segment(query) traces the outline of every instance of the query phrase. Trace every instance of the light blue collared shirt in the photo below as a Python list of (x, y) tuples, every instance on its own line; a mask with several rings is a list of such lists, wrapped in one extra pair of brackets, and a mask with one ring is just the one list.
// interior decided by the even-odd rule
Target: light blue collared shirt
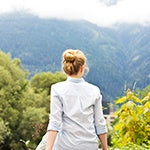
[(74, 78), (68, 77), (66, 81), (57, 83), (51, 86), (51, 101), (50, 112), (51, 110), (49, 124), (47, 130), (55, 130), (59, 131), (58, 133), (55, 141), (53, 150), (86, 150), (84, 149), (91, 150), (98, 150), (98, 141), (97, 135), (102, 134), (107, 132), (106, 123), (106, 122), (103, 116), (102, 105), (102, 96), (101, 96), (99, 88), (87, 82), (82, 78)]

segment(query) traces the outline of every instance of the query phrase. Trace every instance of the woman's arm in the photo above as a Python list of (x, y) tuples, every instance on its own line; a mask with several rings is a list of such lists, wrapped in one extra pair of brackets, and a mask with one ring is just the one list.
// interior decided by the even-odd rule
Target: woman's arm
[(107, 133), (102, 134), (98, 135), (99, 138), (101, 142), (102, 146), (102, 150), (107, 150), (108, 149), (107, 146)]
[(49, 130), (48, 133), (47, 143), (46, 146), (46, 150), (52, 150), (53, 148), (54, 143), (57, 135), (58, 131), (53, 130)]
[(102, 107), (102, 94), (101, 96), (100, 92), (98, 88), (98, 93), (96, 101), (94, 106), (94, 110), (95, 122), (94, 121), (95, 125), (96, 133), (98, 136), (101, 142), (102, 146), (102, 150), (107, 150), (107, 133), (106, 120), (104, 119)]
[(52, 150), (57, 134), (61, 129), (62, 119), (62, 103), (60, 99), (58, 94), (56, 92), (53, 85), (52, 84), (51, 91), (51, 96), (50, 111), (51, 111), (50, 114), (50, 118), (49, 123), (47, 128), (48, 136), (46, 147), (46, 150)]

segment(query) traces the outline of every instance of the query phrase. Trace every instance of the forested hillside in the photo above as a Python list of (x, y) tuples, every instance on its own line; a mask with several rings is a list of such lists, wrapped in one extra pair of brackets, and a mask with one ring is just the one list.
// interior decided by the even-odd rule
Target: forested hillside
[(84, 21), (70, 21), (54, 19), (43, 19), (29, 14), (16, 12), (18, 13), (0, 15), (0, 49), (7, 53), (10, 52), (13, 58), (16, 57), (20, 58), (24, 68), (29, 69), (30, 77), (34, 75), (35, 73), (45, 71), (51, 71), (53, 72), (61, 70), (61, 55), (64, 50), (68, 48), (79, 49), (84, 51), (88, 59), (88, 64), (90, 71), (86, 78), (89, 81), (99, 86), (104, 96), (104, 100), (111, 100), (122, 93), (125, 83), (128, 87), (132, 88), (135, 82), (137, 88), (142, 88), (150, 84), (150, 37), (150, 26), (141, 26), (136, 24), (132, 25), (123, 24), (121, 25), (117, 25), (112, 28), (108, 28), (100, 27), (91, 23)]
[[(59, 72), (54, 74), (50, 72), (45, 72), (36, 74), (29, 80), (26, 78), (28, 77), (27, 72), (23, 70), (22, 65), (19, 59), (12, 59), (11, 56), (0, 51), (0, 150), (35, 150), (42, 137), (46, 132), (49, 119), (50, 105), (50, 97), (51, 85), (56, 83), (62, 81), (66, 80), (66, 75)], [(142, 90), (136, 90), (136, 94), (132, 92), (128, 89), (125, 95), (114, 102), (122, 107), (115, 112), (116, 118), (112, 126), (108, 125), (108, 143), (111, 147), (110, 149), (118, 148), (122, 148), (126, 150), (132, 149), (149, 150), (150, 147), (148, 135), (149, 133), (149, 124), (150, 120), (149, 116), (150, 102), (150, 86), (148, 86)]]

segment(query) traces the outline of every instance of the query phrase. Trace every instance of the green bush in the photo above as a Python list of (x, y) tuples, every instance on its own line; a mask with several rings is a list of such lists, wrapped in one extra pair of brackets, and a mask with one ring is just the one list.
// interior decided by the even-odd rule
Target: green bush
[(150, 92), (146, 94), (148, 95), (142, 99), (139, 99), (134, 93), (129, 90), (128, 89), (126, 96), (120, 98), (116, 100), (116, 104), (117, 104), (121, 105), (120, 109), (115, 112), (116, 120), (115, 124), (114, 125), (114, 133), (112, 137), (112, 143), (114, 148), (125, 149), (125, 150), (132, 149), (139, 149), (141, 146), (141, 149), (145, 149), (145, 150), (150, 148)]

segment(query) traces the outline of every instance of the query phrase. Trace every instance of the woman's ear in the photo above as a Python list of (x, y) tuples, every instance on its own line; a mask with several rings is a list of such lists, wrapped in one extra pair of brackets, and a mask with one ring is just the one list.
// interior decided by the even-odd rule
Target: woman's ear
[(83, 64), (80, 69), (82, 73), (83, 71), (84, 73), (84, 68), (85, 68)]

